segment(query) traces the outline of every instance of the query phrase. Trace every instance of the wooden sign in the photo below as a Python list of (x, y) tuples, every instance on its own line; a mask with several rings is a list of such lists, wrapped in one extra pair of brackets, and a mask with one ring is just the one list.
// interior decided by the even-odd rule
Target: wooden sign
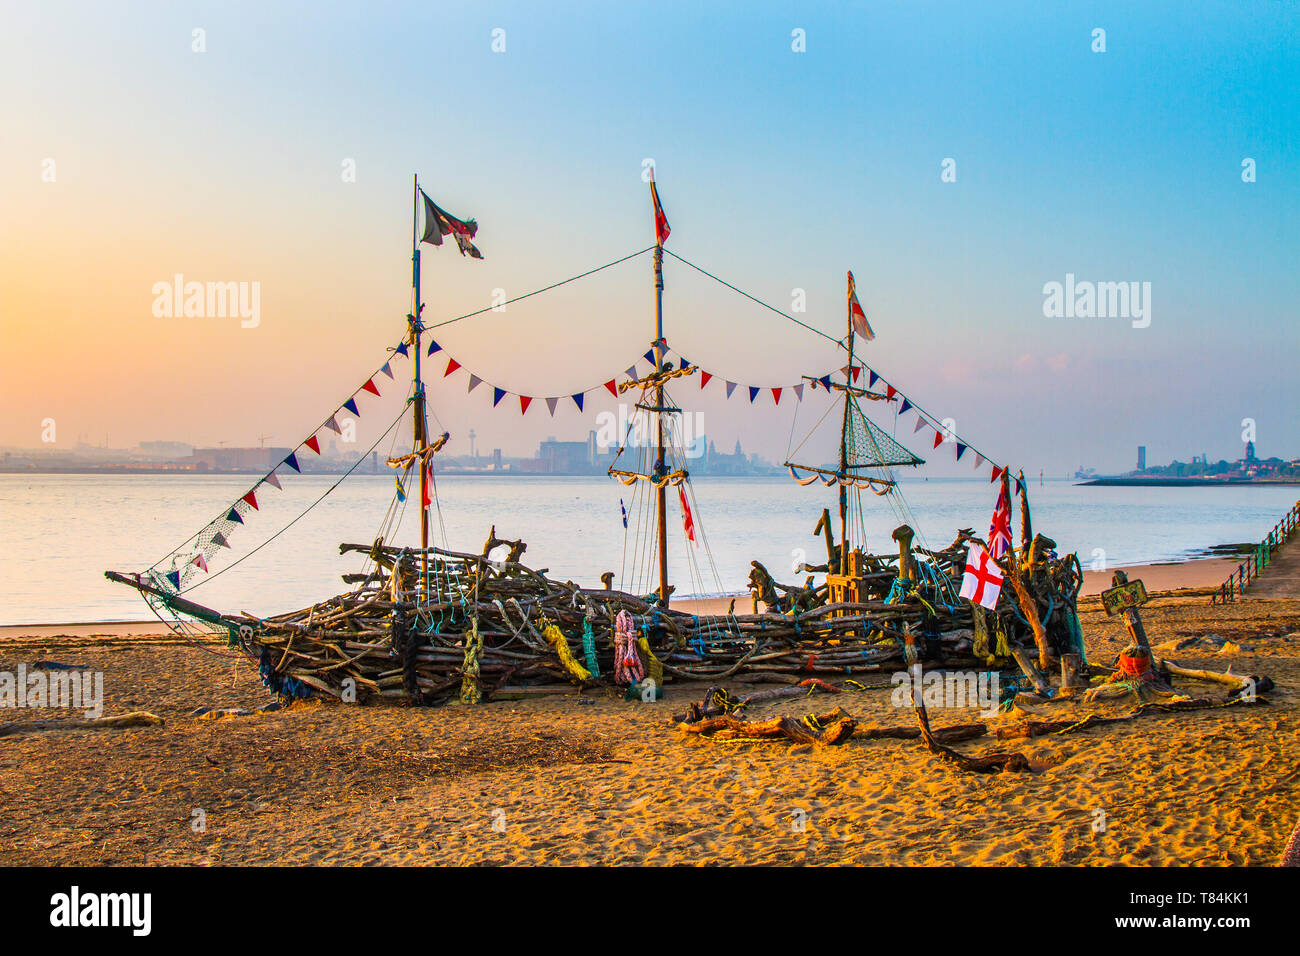
[(1141, 579), (1122, 584), (1102, 592), (1101, 599), (1107, 614), (1112, 616), (1137, 607), (1149, 601), (1148, 595)]

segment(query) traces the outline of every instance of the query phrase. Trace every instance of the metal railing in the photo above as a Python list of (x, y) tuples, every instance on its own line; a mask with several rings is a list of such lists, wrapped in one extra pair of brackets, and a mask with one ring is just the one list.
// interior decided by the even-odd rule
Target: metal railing
[(1294, 535), (1300, 525), (1300, 501), (1281, 518), (1277, 524), (1238, 568), (1220, 587), (1211, 599), (1211, 604), (1225, 604), (1234, 601), (1264, 569), (1268, 567), (1276, 550)]

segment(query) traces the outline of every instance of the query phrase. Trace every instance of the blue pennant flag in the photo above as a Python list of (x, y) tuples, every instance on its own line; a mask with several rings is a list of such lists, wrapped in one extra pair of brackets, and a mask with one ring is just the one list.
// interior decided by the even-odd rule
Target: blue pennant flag
[(234, 507), (232, 507), (226, 517), (226, 520), (232, 522), (242, 524), (243, 522), (242, 518)]
[(967, 447), (966, 445), (960, 442), (956, 442), (956, 460), (959, 461), (962, 455), (965, 451)]
[(436, 341), (431, 340), (426, 354), (430, 356), (443, 349)]
[(688, 360), (681, 356), (680, 363), (680, 368), (684, 370), (690, 368), (691, 364)]
[(830, 375), (825, 375), (818, 380), (827, 391), (830, 391), (831, 379)]
[(872, 370), (868, 369), (869, 373), (869, 377), (868, 388), (874, 387), (875, 383), (879, 376)]
[(581, 411), (583, 410), (584, 394), (582, 393), (577, 393), (571, 396), (577, 407)]
[(653, 365), (656, 364), (655, 353), (653, 348), (645, 353), (644, 358), (647, 362)]
[(620, 498), (620, 507), (622, 518), (622, 523), (625, 530), (628, 526), (628, 515), (622, 498)]
[(405, 357), (408, 355), (408, 343), (404, 341), (395, 349), (396, 354), (399, 354)]
[(291, 452), (283, 462), (297, 472), (301, 472), (295, 453)]
[(359, 418), (359, 410), (354, 398), (350, 398), (341, 406), (355, 416)]
[(494, 395), (493, 400), (493, 406), (495, 407), (502, 399), (505, 396), (506, 392), (503, 388), (494, 387), (493, 390)]
[(165, 576), (172, 586), (178, 590), (180, 586), (180, 571), (170, 571)]
[(912, 407), (910, 401), (904, 397), (899, 410), (899, 414), (905, 413)]
[(757, 396), (760, 391), (760, 387), (749, 386), (749, 394), (751, 405), (755, 400)]

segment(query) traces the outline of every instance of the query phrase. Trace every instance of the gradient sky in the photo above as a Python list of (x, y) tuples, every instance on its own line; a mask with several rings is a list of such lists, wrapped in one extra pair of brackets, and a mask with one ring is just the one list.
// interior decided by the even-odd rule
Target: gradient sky
[[(1300, 18), (1295, 2), (1235, 3), (884, 4), (636, 3), (603, 4), (43, 3), (9, 9), (0, 43), (0, 331), (0, 445), (39, 446), (43, 418), (56, 419), (59, 448), (85, 441), (296, 444), (354, 388), (402, 335), (409, 299), (411, 173), (453, 214), (478, 218), (482, 263), (425, 247), (426, 318), (433, 322), (487, 305), (494, 288), (514, 296), (644, 247), (654, 240), (641, 161), (652, 157), (673, 232), (668, 248), (788, 311), (793, 288), (807, 290), (806, 321), (839, 337), (844, 331), (844, 270), (852, 268), (878, 337), (862, 356), (995, 459), (1056, 475), (1084, 464), (1109, 472), (1131, 467), (1140, 442), (1151, 461), (1241, 455), (1241, 419), (1256, 419), (1260, 455), (1300, 456), (1296, 315), (1300, 292)], [(646, 256), (576, 284), (441, 331), (439, 341), (470, 369), (511, 390), (546, 396), (586, 388), (625, 368), (652, 338), (653, 290)], [(668, 260), (664, 314), (670, 345), (721, 377), (761, 385), (786, 384), (842, 363), (831, 345)], [(608, 402), (521, 417), (432, 365), (429, 398), (461, 454), (472, 426), (480, 448), (530, 454), (542, 437), (582, 437)], [(675, 397), (702, 411), (711, 437), (780, 459), (788, 448), (792, 412), (689, 384)], [(1135, 330), (1126, 319), (1045, 319), (1041, 288), (1066, 277), (1152, 283), (1152, 325)], [(189, 280), (261, 282), (261, 325), (244, 330), (234, 318), (154, 318), (152, 284), (180, 272)], [(398, 394), (366, 410), (363, 444), (397, 413)], [(796, 431), (821, 415), (821, 403), (800, 409)], [(956, 159), (957, 182), (940, 182), (944, 158)], [(1257, 182), (1241, 182), (1244, 157), (1257, 161)], [(807, 52), (791, 52), (793, 29), (806, 30)], [(1090, 50), (1095, 27), (1106, 29), (1106, 53)], [(206, 30), (206, 53), (191, 52), (194, 28)], [(492, 52), (492, 29), (505, 29), (506, 52)], [(357, 182), (342, 181), (343, 160), (356, 160)], [(55, 159), (56, 182), (40, 180), (45, 159)]]

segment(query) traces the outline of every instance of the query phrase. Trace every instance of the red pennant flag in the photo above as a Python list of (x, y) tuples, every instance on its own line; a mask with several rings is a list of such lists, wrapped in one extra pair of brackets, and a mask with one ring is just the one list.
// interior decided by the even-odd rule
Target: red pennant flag
[(896, 395), (896, 390), (894, 386), (891, 385), (887, 387), (887, 393), (886, 391), (887, 398), (891, 399)]
[(933, 447), (937, 449), (939, 445), (943, 442), (944, 438), (943, 432), (936, 430)]
[(369, 379), (362, 387), (362, 390), (368, 391), (377, 396), (381, 396), (377, 387), (374, 383), (373, 379)]
[(603, 385), (607, 388), (614, 397), (618, 397), (618, 392), (616, 380), (612, 379)]
[(856, 382), (858, 378), (862, 368), (855, 366), (851, 367), (851, 381)]
[(208, 566), (205, 557), (199, 553), (191, 563), (200, 568), (206, 573), (208, 572)]
[(701, 388), (704, 388), (708, 383), (712, 377), (712, 373), (708, 373), (701, 370)]
[(319, 443), (316, 436), (314, 435), (303, 443), (306, 447), (310, 448), (313, 452), (319, 455), (321, 453)]
[(241, 500), (242, 500), (251, 506), (254, 510), (258, 510), (258, 505), (253, 490), (251, 490), (243, 496)]
[(447, 377), (461, 367), (459, 362), (458, 362), (453, 358), (449, 358), (448, 364), (443, 377)]
[(525, 414), (532, 400), (531, 397), (521, 395), (519, 398), (520, 399), (521, 415)]
[(776, 388), (772, 388), (771, 390), (774, 396), (774, 404), (779, 405), (780, 398), (781, 396), (782, 388), (778, 387)]
[(997, 481), (1005, 470), (1005, 468), (997, 466), (994, 466), (990, 480), (991, 483)]

